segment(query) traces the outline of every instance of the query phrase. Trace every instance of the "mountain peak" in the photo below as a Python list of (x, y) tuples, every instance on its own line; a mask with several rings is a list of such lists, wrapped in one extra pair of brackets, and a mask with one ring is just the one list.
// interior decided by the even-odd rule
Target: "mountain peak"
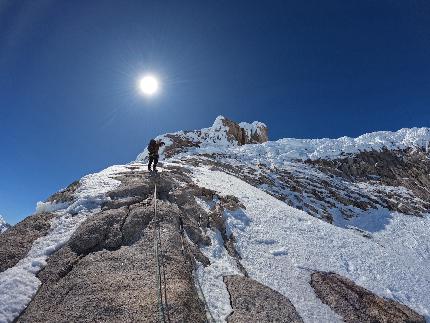
[[(114, 321), (119, 322), (137, 321), (154, 322), (165, 315), (175, 321), (258, 322), (336, 322), (356, 317), (367, 322), (425, 322), (430, 312), (429, 281), (430, 178), (429, 128), (402, 129), (396, 132), (375, 132), (355, 138), (321, 139), (282, 139), (267, 143), (267, 127), (261, 123), (236, 123), (220, 115), (211, 126), (202, 130), (176, 132), (156, 137), (166, 142), (163, 153), (167, 159), (157, 173), (147, 171), (147, 166), (140, 162), (112, 166), (97, 173), (87, 175), (39, 204), (37, 212), (0, 235), (0, 316), (0, 322)], [(157, 297), (156, 289), (163, 292), (164, 297)]]
[[(268, 141), (268, 131), (267, 127), (264, 123), (256, 121), (251, 123), (243, 122), (237, 123), (221, 115), (215, 119), (211, 127), (190, 131), (179, 131), (174, 133), (170, 133), (158, 136), (154, 139), (163, 141), (166, 145), (160, 149), (160, 153), (166, 157), (170, 157), (182, 153), (189, 152), (198, 148), (211, 148), (237, 146), (248, 144), (256, 144)], [(145, 151), (138, 155), (137, 161), (145, 160), (149, 154), (146, 148)]]
[(2, 233), (7, 230), (10, 226), (3, 218), (1, 214), (0, 217), (0, 233)]

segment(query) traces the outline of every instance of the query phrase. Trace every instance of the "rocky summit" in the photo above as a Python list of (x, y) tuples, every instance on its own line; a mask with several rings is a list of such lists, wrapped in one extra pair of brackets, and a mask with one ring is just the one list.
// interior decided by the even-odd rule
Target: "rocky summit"
[(426, 322), (430, 322), (430, 194), (430, 128), (402, 129), (396, 132), (375, 132), (355, 138), (323, 139), (284, 139), (269, 141), (267, 126), (260, 122), (236, 123), (220, 115), (210, 127), (193, 131), (182, 131), (158, 136), (166, 145), (161, 148), (161, 164), (158, 173), (147, 171), (148, 151), (143, 151), (129, 164), (112, 166), (97, 173), (87, 175), (38, 204), (36, 213), (0, 234), (0, 322)]

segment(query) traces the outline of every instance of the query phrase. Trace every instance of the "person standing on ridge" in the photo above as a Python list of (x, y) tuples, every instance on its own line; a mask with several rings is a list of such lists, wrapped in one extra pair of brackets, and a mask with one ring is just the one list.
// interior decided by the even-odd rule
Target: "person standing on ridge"
[(166, 144), (160, 140), (156, 141), (155, 139), (151, 139), (147, 147), (149, 155), (148, 170), (151, 171), (151, 166), (153, 162), (153, 171), (156, 171), (156, 166), (158, 162), (159, 156), (158, 152), (160, 147)]

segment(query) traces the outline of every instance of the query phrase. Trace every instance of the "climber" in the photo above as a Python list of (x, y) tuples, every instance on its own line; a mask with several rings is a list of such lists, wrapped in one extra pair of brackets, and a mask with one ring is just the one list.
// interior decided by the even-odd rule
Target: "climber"
[(156, 141), (155, 139), (151, 139), (147, 147), (149, 155), (148, 170), (151, 171), (151, 166), (153, 162), (153, 170), (156, 171), (156, 166), (158, 162), (159, 156), (158, 152), (160, 147), (166, 144), (160, 140)]

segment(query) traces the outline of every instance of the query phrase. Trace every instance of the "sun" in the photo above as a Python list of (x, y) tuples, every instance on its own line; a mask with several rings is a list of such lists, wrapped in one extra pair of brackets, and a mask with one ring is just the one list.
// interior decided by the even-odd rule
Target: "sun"
[(159, 82), (157, 78), (153, 75), (148, 74), (139, 79), (138, 84), (139, 89), (142, 94), (146, 96), (152, 96), (156, 94), (159, 90)]

